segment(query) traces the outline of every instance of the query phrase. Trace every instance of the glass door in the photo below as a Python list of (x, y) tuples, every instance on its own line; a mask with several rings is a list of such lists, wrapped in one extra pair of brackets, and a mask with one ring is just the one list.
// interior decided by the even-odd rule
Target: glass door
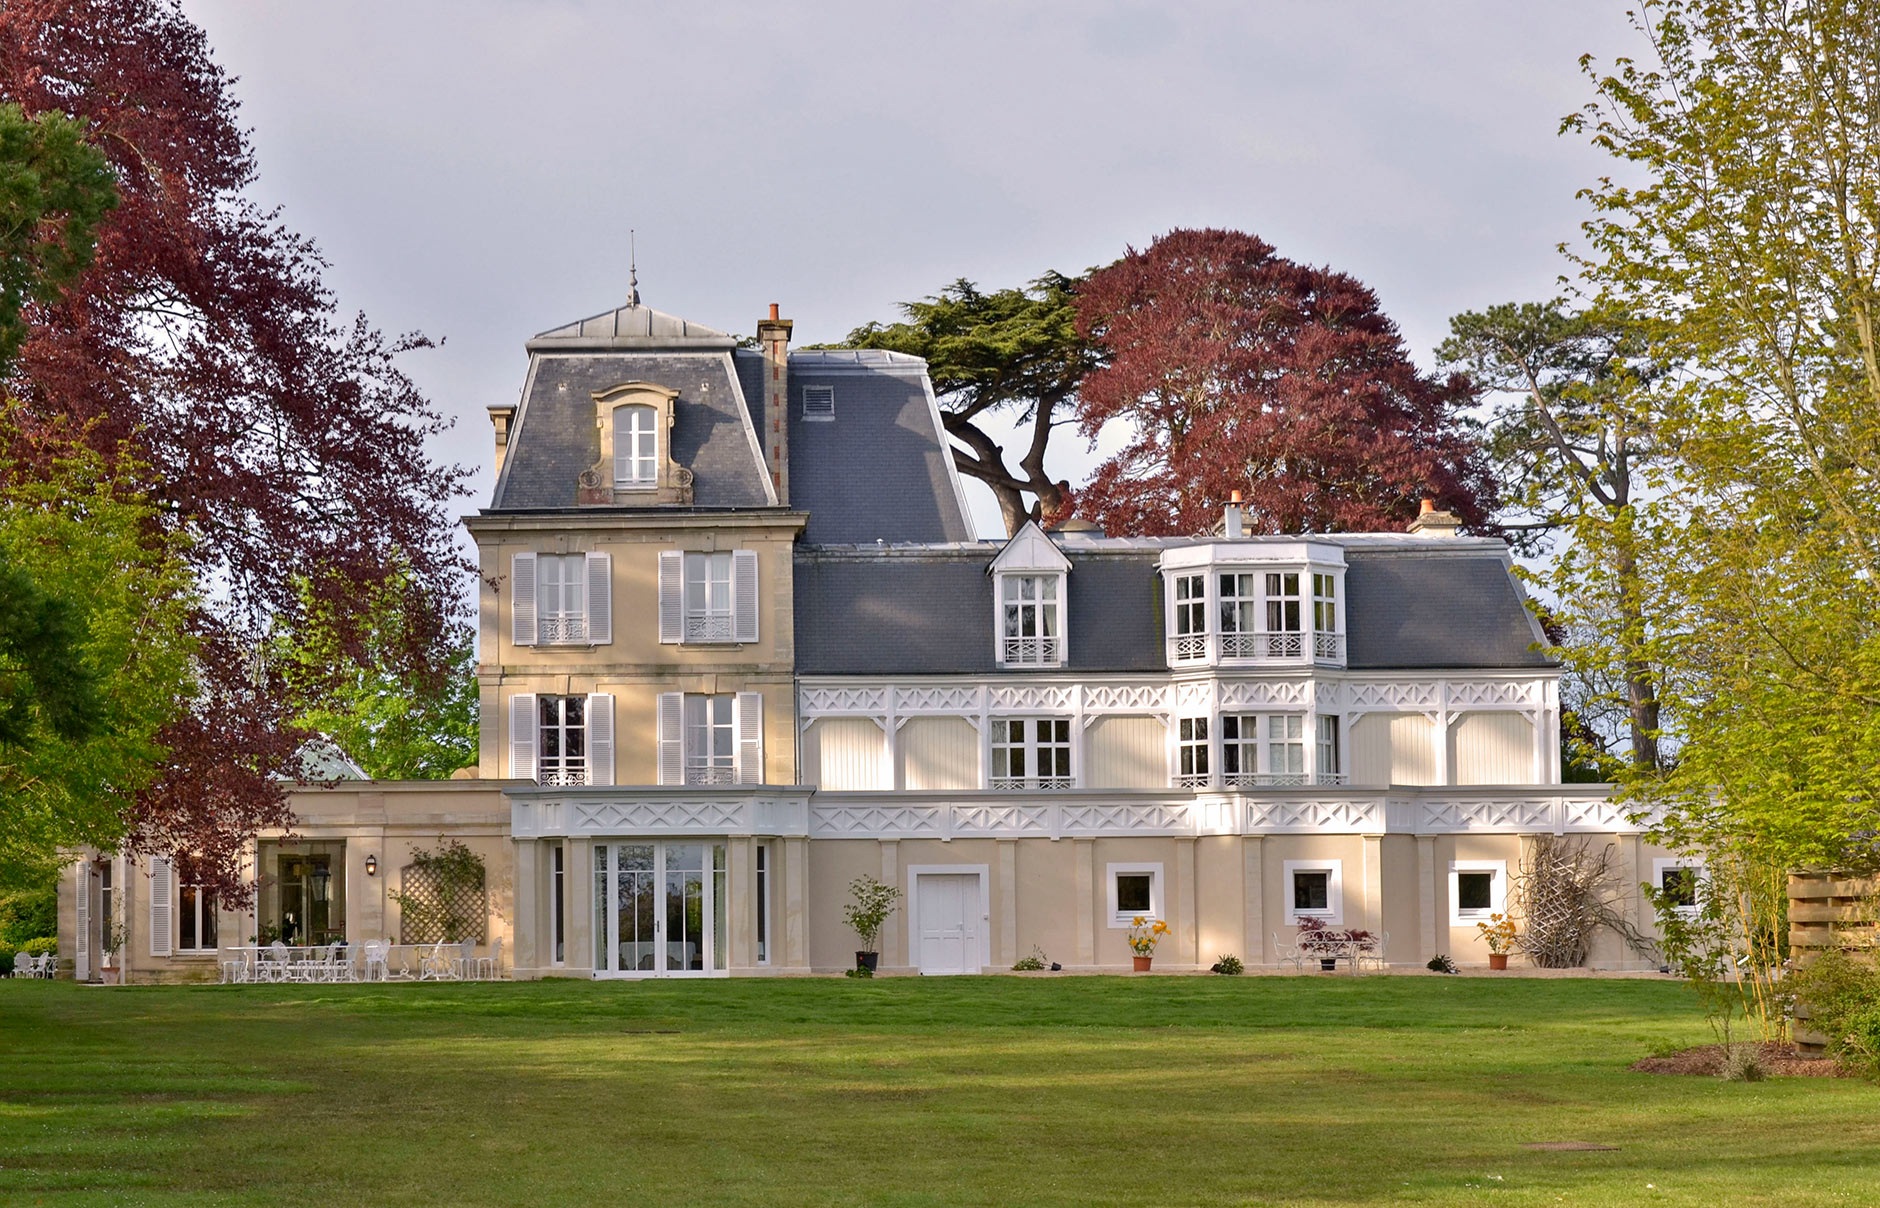
[(595, 845), (597, 975), (709, 975), (726, 971), (725, 893), (726, 849), (722, 842), (638, 842)]

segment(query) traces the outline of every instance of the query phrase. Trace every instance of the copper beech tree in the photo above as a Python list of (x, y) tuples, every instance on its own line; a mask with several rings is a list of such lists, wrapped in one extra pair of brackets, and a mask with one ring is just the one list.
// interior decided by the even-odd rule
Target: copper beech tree
[(1131, 440), (1077, 494), (1077, 511), (1116, 535), (1182, 535), (1207, 529), (1233, 490), (1244, 492), (1248, 527), (1254, 531), (1303, 532), (1399, 528), (1416, 514), (1422, 494), (1431, 493), (1473, 529), (1487, 526), (1495, 505), (1496, 485), (1465, 409), (1472, 403), (1471, 386), (1461, 375), (1438, 381), (1419, 372), (1372, 292), (1351, 276), (1288, 261), (1254, 235), (1231, 231), (1177, 229), (1087, 277), (1076, 294), (1079, 333), (1103, 347), (1108, 362), (1081, 381), (1078, 420), (1087, 437), (1115, 418), (1129, 421)]
[[(0, 97), (31, 116), (54, 112), (80, 119), (115, 173), (120, 204), (97, 224), (96, 260), (54, 300), (27, 303), (28, 331), (4, 387), (21, 401), (26, 426), (69, 420), (101, 451), (129, 447), (150, 480), (132, 485), (186, 546), (202, 600), (190, 623), (199, 644), (196, 698), (160, 736), (166, 755), (153, 781), (124, 803), (128, 846), (176, 853), (193, 873), (232, 892), (240, 847), (257, 829), (289, 822), (280, 780), (302, 738), (280, 676), (257, 655), (269, 636), (295, 628), (305, 587), (326, 604), (366, 598), (380, 585), (398, 582), (409, 621), (398, 649), (379, 653), (423, 674), (441, 674), (465, 573), (446, 508), (463, 487), (464, 471), (434, 464), (424, 443), (447, 422), (396, 365), (398, 354), (427, 344), (422, 337), (387, 338), (364, 321), (340, 316), (315, 247), (244, 196), (257, 171), (226, 74), (212, 61), (205, 37), (174, 4), (156, 0), (17, 0), (0, 6)], [(361, 634), (346, 632), (344, 618), (365, 612), (336, 606), (340, 660), (362, 656)]]

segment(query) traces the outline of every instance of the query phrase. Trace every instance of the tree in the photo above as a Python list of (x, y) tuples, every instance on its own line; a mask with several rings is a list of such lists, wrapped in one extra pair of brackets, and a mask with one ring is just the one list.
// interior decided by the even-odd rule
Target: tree
[(1690, 368), (1656, 383), (1649, 396), (1656, 438), (1676, 463), (1650, 481), (1651, 500), (1637, 509), (1650, 535), (1646, 603), (1662, 620), (1645, 651), (1664, 669), (1660, 689), (1672, 759), (1661, 773), (1642, 767), (1628, 777), (1635, 798), (1667, 810), (1666, 838), (1726, 850), (1745, 867), (1880, 863), (1880, 528), (1880, 501), (1873, 484), (1880, 432), (1880, 1), (1651, 0), (1633, 18), (1650, 53), (1603, 68), (1583, 59), (1597, 99), (1565, 122), (1627, 165), (1585, 192), (1594, 207), (1580, 268), (1599, 306), (1632, 316), (1655, 361)]
[[(126, 838), (129, 802), (156, 780), (169, 755), (160, 736), (193, 695), (196, 642), (189, 633), (191, 578), (175, 537), (151, 540), (155, 509), (134, 493), (142, 471), (126, 457), (110, 460), (55, 432), (43, 475), (21, 476), (0, 459), (0, 563), (8, 571), (0, 584), (0, 681), (8, 695), (0, 735), (0, 890), (39, 886), (58, 868), (61, 850), (81, 845), (115, 850)], [(0, 431), (22, 443), (10, 429), (18, 408), (0, 412)]]
[(1464, 409), (1472, 398), (1466, 380), (1433, 381), (1418, 372), (1373, 294), (1350, 276), (1294, 263), (1254, 236), (1223, 230), (1175, 230), (1090, 276), (1077, 292), (1078, 331), (1108, 354), (1108, 362), (1083, 382), (1078, 418), (1086, 437), (1117, 418), (1134, 428), (1130, 444), (1099, 468), (1080, 496), (1079, 510), (1113, 534), (1169, 535), (1205, 531), (1232, 490), (1244, 492), (1248, 525), (1256, 531), (1301, 532), (1398, 528), (1417, 514), (1420, 496), (1433, 493), (1473, 528), (1486, 528), (1495, 504), (1495, 485)]
[[(25, 0), (0, 7), (0, 95), (29, 114), (79, 119), (116, 174), (120, 204), (98, 223), (96, 259), (53, 301), (28, 301), (28, 333), (7, 385), (26, 404), (29, 432), (69, 417), (95, 449), (135, 449), (152, 515), (147, 542), (178, 535), (195, 580), (196, 692), (161, 737), (168, 754), (158, 775), (136, 795), (129, 844), (200, 856), (224, 901), (240, 896), (233, 857), (257, 828), (291, 823), (277, 772), (290, 768), (301, 739), (282, 677), (256, 658), (267, 634), (292, 628), (303, 605), (296, 585), (311, 582), (332, 603), (399, 578), (411, 622), (393, 659), (418, 670), (438, 651), (437, 636), (466, 608), (461, 587), (469, 569), (456, 547), (448, 505), (462, 490), (464, 471), (433, 464), (424, 445), (446, 422), (397, 367), (399, 354), (428, 344), (422, 337), (385, 338), (362, 318), (340, 318), (315, 247), (244, 196), (257, 171), (227, 78), (210, 57), (204, 36), (171, 0)], [(366, 636), (341, 612), (338, 652), (359, 659)], [(44, 474), (45, 465), (16, 456), (19, 473)]]
[[(1635, 502), (1647, 469), (1662, 462), (1642, 389), (1660, 374), (1645, 361), (1643, 336), (1619, 316), (1552, 304), (1505, 304), (1453, 317), (1450, 337), (1436, 351), (1441, 364), (1461, 370), (1496, 399), (1488, 447), (1515, 513), (1501, 524), (1533, 553), (1543, 544), (1533, 537), (1554, 537), (1567, 542), (1538, 579), (1559, 603), (1564, 627), (1592, 640), (1554, 645), (1574, 681), (1582, 721), (1597, 717), (1614, 696), (1626, 712), (1625, 748), (1634, 762), (1648, 768), (1660, 764), (1658, 670), (1645, 651), (1654, 618), (1647, 617)], [(1617, 667), (1606, 666), (1604, 651), (1619, 651)]]
[(468, 624), (454, 623), (438, 636), (446, 648), (428, 657), (429, 673), (400, 666), (394, 654), (406, 645), (403, 585), (395, 581), (375, 590), (365, 604), (366, 654), (360, 661), (343, 658), (337, 609), (309, 587), (302, 589), (306, 600), (299, 629), (276, 642), (272, 657), (284, 673), (300, 727), (328, 735), (374, 779), (442, 779), (475, 762), (478, 750), (478, 701), (473, 630)]
[[(948, 435), (966, 447), (952, 449), (958, 471), (988, 484), (998, 502), (1009, 536), (1029, 518), (1049, 525), (1069, 516), (1073, 505), (1069, 482), (1051, 480), (1043, 464), (1052, 429), (1073, 421), (1067, 413), (1085, 376), (1102, 363), (1099, 352), (1077, 329), (1074, 301), (1079, 281), (1050, 271), (1023, 289), (1010, 288), (987, 293), (963, 277), (929, 298), (901, 305), (906, 321), (887, 325), (872, 322), (851, 332), (841, 347), (889, 349), (926, 358), (936, 393), (943, 402), (941, 416)], [(1013, 412), (1021, 423), (1031, 424), (1031, 437), (1015, 471), (1007, 464), (1005, 451), (981, 425), (981, 418), (993, 412)]]
[(29, 119), (16, 103), (0, 103), (0, 375), (11, 364), (28, 332), (22, 312), (28, 300), (50, 305), (93, 259), (96, 223), (118, 202), (112, 174), (103, 154), (85, 141), (86, 122), (46, 112)]

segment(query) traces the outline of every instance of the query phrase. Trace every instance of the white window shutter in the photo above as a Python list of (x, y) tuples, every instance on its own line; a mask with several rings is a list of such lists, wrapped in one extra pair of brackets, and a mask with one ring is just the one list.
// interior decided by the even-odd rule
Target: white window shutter
[(683, 713), (683, 693), (660, 693), (657, 700), (657, 769), (658, 783), (662, 785), (684, 784)]
[(589, 552), (586, 556), (587, 590), (587, 626), (589, 643), (597, 645), (611, 644), (611, 555), (604, 552)]
[(615, 746), (614, 697), (609, 694), (589, 694), (586, 699), (587, 753), (590, 785), (607, 786), (615, 784)]
[(658, 575), (658, 619), (659, 641), (666, 644), (681, 643), (683, 632), (683, 553), (669, 550), (659, 552)]
[(511, 601), (513, 630), (512, 641), (517, 646), (534, 646), (537, 642), (537, 569), (535, 552), (516, 553), (512, 558)]
[(510, 777), (514, 779), (534, 779), (536, 775), (537, 709), (537, 694), (525, 693), (512, 696), (510, 714)]
[(75, 957), (75, 978), (80, 981), (88, 981), (90, 974), (90, 913), (89, 900), (90, 878), (90, 860), (80, 859), (75, 868), (76, 892), (75, 902), (76, 930)]
[(755, 643), (758, 639), (759, 598), (758, 593), (758, 562), (756, 552), (749, 550), (735, 550), (732, 555), (733, 573), (734, 640), (739, 643)]
[(736, 697), (736, 726), (737, 736), (736, 781), (742, 784), (759, 784), (764, 783), (762, 694), (754, 692), (739, 692)]
[(149, 862), (149, 892), (148, 905), (149, 951), (152, 956), (170, 956), (172, 949), (174, 883), (173, 864), (167, 856), (151, 856)]

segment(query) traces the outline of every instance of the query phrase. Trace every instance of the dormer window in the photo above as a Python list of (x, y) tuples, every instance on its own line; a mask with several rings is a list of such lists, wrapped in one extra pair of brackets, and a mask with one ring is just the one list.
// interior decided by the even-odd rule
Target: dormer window
[(1072, 567), (1068, 559), (1035, 523), (1027, 522), (987, 569), (993, 580), (994, 632), (996, 656), (1000, 666), (1014, 668), (1057, 668), (1067, 664), (1067, 577)]
[(1257, 584), (1258, 576), (1248, 573), (1230, 573), (1218, 575), (1219, 599), (1223, 658), (1257, 657), (1255, 645), (1259, 640)]
[(1304, 652), (1301, 633), (1302, 615), (1298, 572), (1270, 573), (1265, 574), (1267, 656), (1275, 658), (1297, 657)]
[(1181, 546), (1166, 553), (1158, 564), (1165, 581), (1167, 656), (1170, 667), (1248, 663), (1341, 663), (1344, 658), (1343, 617), (1339, 600), (1344, 572), (1341, 550), (1321, 544), (1301, 542), (1295, 545), (1270, 544), (1250, 550), (1245, 544)]
[(645, 405), (617, 407), (614, 412), (614, 482), (617, 489), (640, 490), (653, 489), (657, 484), (658, 450), (656, 408)]
[(1341, 629), (1339, 619), (1336, 576), (1325, 573), (1313, 573), (1315, 654), (1318, 659), (1337, 660), (1342, 659)]

